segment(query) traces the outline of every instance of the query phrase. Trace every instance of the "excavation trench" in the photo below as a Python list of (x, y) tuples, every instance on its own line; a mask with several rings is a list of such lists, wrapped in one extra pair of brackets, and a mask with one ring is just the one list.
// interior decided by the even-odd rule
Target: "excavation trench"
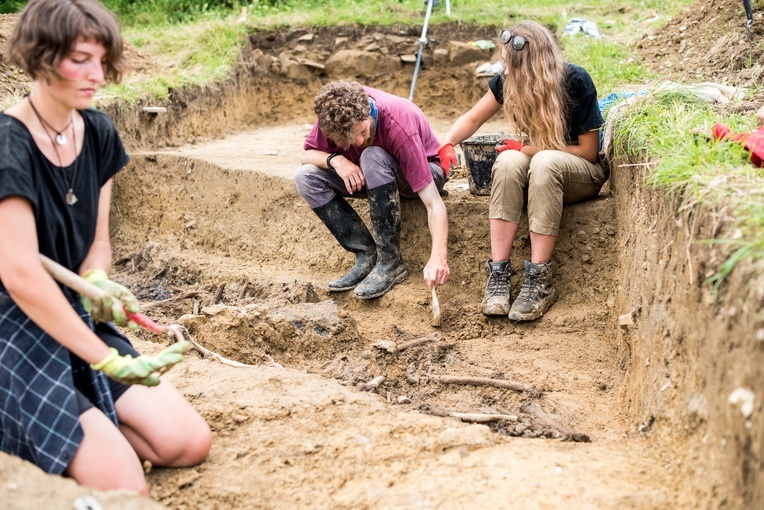
[[(569, 441), (613, 441), (628, 432), (619, 409), (619, 385), (627, 359), (617, 351), (614, 312), (617, 260), (614, 200), (607, 190), (596, 200), (567, 207), (556, 252), (558, 302), (539, 322), (514, 325), (505, 319), (483, 317), (480, 304), (485, 278), (483, 269), (489, 246), (487, 218), (488, 197), (470, 194), (465, 169), (459, 169), (447, 186), (446, 204), (450, 215), (449, 249), (452, 280), (439, 291), (444, 324), (437, 329), (430, 326), (430, 294), (420, 275), (431, 250), (425, 209), (419, 200), (403, 200), (402, 254), (411, 276), (380, 300), (360, 301), (351, 293), (328, 293), (325, 283), (352, 265), (352, 257), (341, 249), (295, 191), (290, 176), (299, 155), (303, 124), (253, 129), (225, 139), (153, 153), (135, 153), (129, 166), (116, 179), (112, 236), (119, 249), (115, 267), (118, 277), (135, 291), (149, 313), (159, 320), (184, 324), (198, 343), (226, 358), (261, 367), (285, 367), (332, 379), (355, 392), (372, 392), (383, 404), (403, 411), (446, 417), (444, 423), (485, 422), (497, 435)], [(512, 263), (516, 295), (523, 261), (530, 253), (527, 227), (519, 232)], [(364, 199), (351, 201), (368, 223), (368, 209)], [(283, 134), (293, 133), (293, 140), (285, 144)], [(142, 339), (157, 340), (143, 332)]]
[[(697, 275), (724, 252), (692, 241), (725, 228), (673, 213), (679, 206), (644, 185), (642, 171), (618, 170), (598, 199), (566, 207), (554, 259), (559, 300), (542, 319), (527, 325), (481, 315), (480, 299), (485, 279), (483, 268), (489, 249), (488, 198), (469, 193), (465, 169), (459, 169), (447, 186), (451, 282), (439, 290), (443, 327), (430, 326), (430, 295), (420, 275), (430, 250), (425, 208), (418, 200), (403, 200), (402, 254), (411, 276), (382, 298), (362, 302), (349, 293), (328, 293), (324, 284), (352, 266), (352, 257), (343, 251), (295, 192), (291, 177), (307, 125), (290, 124), (249, 130), (224, 139), (151, 153), (137, 153), (115, 182), (113, 238), (118, 250), (115, 272), (146, 305), (146, 311), (161, 321), (182, 323), (204, 348), (261, 370), (295, 370), (332, 381), (353, 395), (368, 394), (383, 406), (370, 412), (384, 423), (401, 423), (401, 411), (418, 424), (390, 433), (404, 438), (386, 461), (376, 449), (365, 462), (384, 473), (391, 462), (424, 469), (428, 455), (414, 453), (406, 441), (427, 442), (437, 427), (455, 427), (459, 421), (486, 423), (497, 437), (460, 438), (441, 450), (486, 448), (485, 467), (508, 454), (502, 447), (511, 437), (543, 439), (522, 446), (533, 456), (561, 463), (557, 445), (579, 441), (588, 444), (568, 453), (563, 494), (589, 479), (590, 455), (609, 458), (600, 469), (620, 472), (616, 482), (602, 478), (605, 499), (592, 487), (583, 498), (595, 507), (617, 504), (656, 508), (706, 500), (756, 501), (760, 470), (757, 415), (745, 417), (726, 397), (737, 388), (755, 387), (761, 369), (749, 362), (762, 354), (752, 343), (757, 322), (748, 309), (737, 311), (742, 295), (750, 303), (760, 302), (760, 273), (752, 267), (714, 302)], [(252, 376), (248, 369), (228, 368), (223, 382), (205, 361), (201, 387), (181, 373), (173, 380), (192, 397), (212, 426), (223, 449), (259, 441), (252, 428), (293, 417), (293, 407), (277, 418), (258, 416), (258, 393), (269, 401), (281, 398), (282, 386), (241, 386)], [(222, 491), (219, 471), (265, 463), (271, 455), (253, 446), (254, 452), (236, 453), (234, 466), (221, 465), (215, 456), (197, 471), (193, 491), (177, 484), (183, 472), (161, 471), (155, 476), (155, 497), (173, 508), (201, 498), (253, 496), (259, 489)], [(295, 492), (293, 502), (327, 482), (342, 494), (348, 479), (364, 487), (352, 470), (340, 469), (340, 480), (324, 480), (315, 472), (336, 467), (336, 452), (308, 466), (286, 460), (288, 468), (308, 481), (308, 489)], [(307, 423), (324, 437), (330, 429), (353, 435), (346, 417), (328, 417), (320, 405)], [(530, 253), (527, 227), (520, 227), (511, 264), (515, 295), (522, 262)], [(411, 497), (411, 488), (396, 477), (382, 499), (363, 499), (372, 506), (387, 506), (388, 498)], [(357, 408), (351, 418), (377, 430), (380, 424)], [(480, 501), (489, 504), (516, 484), (510, 483)], [(441, 420), (423, 428), (412, 413)], [(368, 223), (365, 200), (350, 201)], [(440, 492), (446, 479), (435, 477), (432, 490)], [(236, 403), (242, 391), (252, 392), (246, 404)], [(320, 383), (307, 381), (309, 395)], [(359, 496), (349, 489), (351, 508)], [(349, 401), (343, 396), (329, 398), (333, 403)], [(705, 484), (690, 483), (702, 473)], [(700, 219), (715, 211), (697, 210)], [(142, 340), (158, 340), (143, 332)]]
[[(387, 507), (418, 501), (501, 506), (510, 496), (533, 507), (559, 507), (569, 501), (593, 507), (669, 508), (691, 505), (743, 505), (761, 501), (762, 420), (759, 413), (746, 418), (726, 399), (736, 388), (761, 388), (761, 348), (736, 338), (754, 338), (760, 320), (761, 268), (742, 268), (715, 301), (701, 281), (725, 250), (692, 242), (723, 233), (728, 227), (715, 210), (687, 210), (677, 217), (678, 203), (645, 185), (644, 167), (614, 160), (612, 178), (598, 199), (566, 207), (554, 259), (558, 303), (539, 321), (523, 325), (481, 315), (480, 306), (489, 247), (487, 197), (470, 194), (464, 167), (448, 183), (450, 283), (439, 290), (444, 325), (436, 330), (430, 324), (430, 296), (420, 274), (431, 249), (426, 214), (419, 200), (403, 200), (402, 254), (411, 277), (380, 299), (362, 302), (349, 293), (327, 293), (325, 282), (345, 272), (352, 262), (296, 193), (291, 178), (311, 122), (310, 98), (326, 79), (351, 78), (407, 96), (410, 74), (381, 57), (390, 69), (379, 74), (376, 67), (294, 68), (284, 53), (318, 61), (330, 59), (329, 41), (365, 50), (358, 58), (368, 58), (369, 47), (389, 45), (385, 56), (402, 52), (411, 34), (349, 29), (349, 33), (321, 33), (300, 49), (301, 32), (254, 36), (250, 65), (241, 69), (231, 88), (182, 100), (182, 116), (148, 119), (159, 140), (191, 139), (194, 143), (144, 153), (146, 136), (135, 137), (132, 163), (116, 180), (112, 231), (118, 251), (117, 273), (161, 320), (182, 322), (203, 347), (259, 369), (220, 367), (207, 360), (175, 374), (174, 379), (213, 425), (219, 453), (191, 474), (166, 469), (153, 475), (154, 497), (171, 508), (220, 499), (230, 504), (261, 497), (265, 507), (316, 501), (318, 506)], [(421, 73), (416, 97), (439, 135), (484, 92), (487, 79), (473, 76), (477, 62), (448, 66), (451, 37), (491, 38), (491, 31), (441, 26), (431, 37), (431, 60), (446, 59), (437, 73)], [(515, 240), (512, 264), (514, 295), (518, 290), (523, 259), (531, 252), (526, 225)], [(483, 436), (484, 426), (461, 424), (454, 414), (489, 417), (490, 437)], [(485, 381), (508, 381), (531, 391), (484, 385)], [(498, 116), (480, 132), (497, 133), (505, 125)], [(481, 385), (450, 384), (448, 377), (479, 379)], [(354, 199), (353, 205), (368, 223), (367, 203)], [(299, 381), (278, 371), (308, 373)], [(555, 494), (525, 490), (552, 485)], [(275, 55), (279, 55), (281, 76), (273, 73)], [(228, 473), (241, 473), (230, 490)], [(465, 482), (457, 488), (449, 482), (456, 476)], [(469, 461), (452, 461), (453, 451)], [(455, 427), (457, 439), (444, 439)], [(243, 480), (261, 480), (250, 488)]]

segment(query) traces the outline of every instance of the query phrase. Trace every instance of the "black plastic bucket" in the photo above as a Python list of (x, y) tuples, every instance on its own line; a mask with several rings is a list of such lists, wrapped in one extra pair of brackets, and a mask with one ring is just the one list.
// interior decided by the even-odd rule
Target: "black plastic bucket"
[(494, 134), (488, 135), (479, 135), (471, 137), (460, 143), (464, 156), (466, 166), (470, 173), (469, 179), (469, 189), (472, 194), (479, 195), (490, 195), (491, 189), (491, 171), (496, 158), (498, 154), (495, 149), (500, 139), (500, 135)]
[(465, 140), (460, 144), (464, 155), (465, 163), (470, 173), (469, 180), (469, 188), (471, 193), (477, 195), (490, 195), (491, 191), (492, 173), (492, 168), (498, 154), (496, 148), (500, 140), (511, 139), (520, 140), (519, 135), (499, 133), (500, 134), (476, 135)]

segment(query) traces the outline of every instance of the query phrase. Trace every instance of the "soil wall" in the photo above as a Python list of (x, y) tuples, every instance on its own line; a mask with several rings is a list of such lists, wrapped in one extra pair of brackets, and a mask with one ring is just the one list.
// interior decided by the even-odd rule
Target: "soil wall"
[[(347, 26), (339, 27), (296, 28), (272, 32), (256, 32), (252, 34), (237, 66), (225, 83), (171, 91), (169, 98), (160, 104), (144, 101), (134, 107), (111, 103), (99, 107), (117, 123), (126, 146), (131, 150), (154, 149), (218, 137), (254, 125), (274, 125), (299, 119), (308, 122), (314, 121), (313, 98), (323, 84), (334, 79), (352, 80), (404, 97), (409, 97), (414, 67), (410, 61), (418, 49), (421, 29), (417, 27), (372, 27)], [(423, 50), (423, 64), (414, 89), (414, 102), (427, 113), (455, 118), (465, 111), (485, 93), (488, 78), (476, 78), (475, 69), (486, 61), (497, 61), (495, 51), (483, 50), (467, 45), (466, 41), (495, 38), (498, 29), (457, 24), (439, 24), (428, 29), (428, 43)], [(166, 106), (167, 113), (149, 113), (142, 111), (144, 106)]]
[(724, 245), (703, 243), (697, 240), (733, 238), (734, 224), (723, 208), (689, 208), (679, 213), (683, 197), (669, 197), (645, 184), (645, 171), (632, 165), (617, 168), (611, 178), (615, 189), (619, 237), (618, 254), (623, 280), (616, 298), (616, 313), (632, 313), (633, 324), (624, 324), (618, 331), (618, 342), (627, 365), (621, 391), (625, 411), (634, 424), (634, 432), (649, 435), (674, 454), (666, 461), (685, 483), (680, 489), (685, 508), (762, 508), (764, 504), (764, 423), (761, 401), (753, 397), (764, 393), (764, 335), (762, 311), (764, 272), (761, 265), (740, 264), (722, 284), (715, 300), (712, 285), (704, 284), (730, 253)]

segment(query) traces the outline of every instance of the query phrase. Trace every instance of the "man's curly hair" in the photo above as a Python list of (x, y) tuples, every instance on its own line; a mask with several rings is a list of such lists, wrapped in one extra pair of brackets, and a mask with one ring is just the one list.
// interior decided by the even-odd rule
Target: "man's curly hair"
[(368, 96), (361, 85), (356, 82), (338, 81), (325, 84), (317, 94), (314, 101), (314, 110), (318, 118), (319, 127), (324, 134), (342, 148), (348, 148), (354, 141), (354, 128), (360, 122), (368, 118), (370, 114), (370, 107)]

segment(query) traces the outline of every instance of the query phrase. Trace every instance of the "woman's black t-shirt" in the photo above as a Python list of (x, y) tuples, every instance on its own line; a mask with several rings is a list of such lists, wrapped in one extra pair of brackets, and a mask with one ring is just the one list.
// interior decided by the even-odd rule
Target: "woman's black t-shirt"
[[(596, 88), (588, 72), (583, 68), (574, 64), (565, 62), (566, 77), (564, 82), (570, 102), (567, 112), (567, 121), (568, 131), (566, 135), (566, 141), (573, 144), (578, 144), (578, 136), (601, 126), (604, 122), (599, 107)], [(499, 104), (503, 104), (503, 74), (498, 74), (490, 80), (488, 85), (496, 100)]]
[[(40, 252), (73, 271), (77, 270), (89, 251), (94, 240), (98, 209), (98, 201), (101, 188), (115, 173), (125, 166), (129, 159), (111, 120), (105, 114), (90, 108), (80, 111), (85, 123), (85, 135), (82, 150), (72, 165), (62, 168), (48, 160), (37, 147), (30, 132), (21, 121), (4, 113), (0, 114), (0, 200), (13, 196), (23, 197), (31, 203), (35, 217)], [(78, 201), (71, 207), (64, 202), (70, 183)]]

